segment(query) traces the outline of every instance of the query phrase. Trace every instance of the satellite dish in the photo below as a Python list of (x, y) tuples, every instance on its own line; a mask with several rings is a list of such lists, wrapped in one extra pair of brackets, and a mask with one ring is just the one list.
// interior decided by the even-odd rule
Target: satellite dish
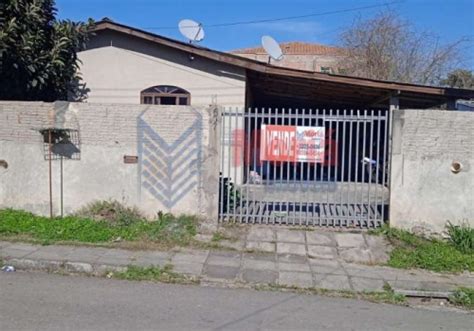
[(194, 42), (198, 42), (203, 40), (205, 35), (202, 25), (202, 24), (189, 19), (184, 19), (179, 22), (178, 26), (180, 31), (182, 35), (188, 39), (189, 39), (190, 43)]
[(270, 57), (269, 60), (269, 64), (270, 62), (270, 58), (274, 59), (276, 61), (280, 61), (283, 57), (283, 53), (279, 45), (276, 41), (275, 39), (270, 36), (263, 36), (261, 39), (262, 46)]

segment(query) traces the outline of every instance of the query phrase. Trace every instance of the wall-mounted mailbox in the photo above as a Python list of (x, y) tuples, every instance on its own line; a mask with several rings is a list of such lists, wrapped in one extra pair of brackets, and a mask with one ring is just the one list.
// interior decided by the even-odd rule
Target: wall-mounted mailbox
[(128, 155), (124, 155), (123, 160), (125, 164), (134, 164), (138, 163), (138, 156)]

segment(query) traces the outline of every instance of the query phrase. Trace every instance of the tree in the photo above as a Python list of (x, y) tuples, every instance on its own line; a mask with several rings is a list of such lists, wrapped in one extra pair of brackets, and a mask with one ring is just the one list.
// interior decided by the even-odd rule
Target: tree
[(56, 20), (55, 0), (0, 0), (0, 99), (21, 100), (39, 100), (43, 101), (66, 100), (71, 92), (75, 96), (80, 93), (78, 71), (79, 61), (76, 53), (84, 48), (87, 40), (89, 23), (74, 22), (67, 20)]
[(339, 65), (349, 75), (373, 79), (430, 85), (438, 85), (443, 77), (460, 62), (460, 47), (466, 40), (462, 39), (446, 44), (440, 44), (438, 37), (430, 32), (418, 31), (408, 22), (402, 19), (396, 14), (390, 11), (378, 13), (375, 17), (365, 20), (359, 19), (341, 34), (341, 43), (346, 51), (346, 56)]
[(441, 85), (457, 88), (474, 89), (474, 78), (472, 70), (461, 69), (457, 69), (447, 74), (447, 78), (446, 78), (441, 81)]

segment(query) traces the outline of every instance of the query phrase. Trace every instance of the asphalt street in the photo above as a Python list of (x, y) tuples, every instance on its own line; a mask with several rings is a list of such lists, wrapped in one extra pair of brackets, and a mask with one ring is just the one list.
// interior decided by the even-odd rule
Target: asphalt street
[(209, 287), (160, 284), (75, 276), (64, 276), (41, 273), (14, 272), (10, 273), (0, 273), (0, 330), (210, 330), (383, 330), (472, 330), (474, 323), (474, 315), (465, 313), (419, 309), (382, 304), (376, 304), (358, 300), (299, 294)]

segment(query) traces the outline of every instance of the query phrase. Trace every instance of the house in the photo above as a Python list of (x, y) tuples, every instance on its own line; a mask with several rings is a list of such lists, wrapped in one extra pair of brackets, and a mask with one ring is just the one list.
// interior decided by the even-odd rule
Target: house
[[(473, 91), (372, 80), (290, 68), (265, 63), (255, 59), (209, 49), (202, 46), (175, 40), (105, 19), (96, 23), (86, 50), (79, 53), (79, 58), (82, 62), (80, 70), (87, 95), (85, 97), (85, 102), (110, 103), (196, 105), (208, 105), (212, 104), (231, 107), (301, 107), (376, 108), (387, 109), (391, 98), (397, 101), (399, 108), (424, 108), (445, 106), (454, 109), (455, 99), (468, 99), (474, 97)], [(293, 45), (296, 53), (297, 46)]]
[(425, 225), (440, 232), (447, 220), (473, 219), (472, 182), (474, 112), (445, 111), (454, 108), (456, 99), (474, 99), (474, 91), (371, 80), (284, 67), (167, 38), (107, 20), (96, 23), (87, 49), (79, 54), (82, 64), (80, 69), (85, 85), (84, 102), (50, 103), (0, 102), (0, 149), (7, 151), (1, 156), (8, 168), (1, 169), (0, 206), (21, 208), (44, 214), (64, 211), (68, 213), (93, 200), (116, 199), (138, 207), (149, 215), (162, 211), (176, 213), (196, 213), (212, 220), (265, 224), (312, 225), (334, 227), (378, 227), (389, 219), (391, 224), (408, 228)]
[[(344, 50), (338, 47), (302, 42), (288, 42), (284, 43), (281, 43), (280, 46), (285, 56), (281, 61), (271, 61), (272, 65), (310, 71), (316, 71), (328, 73), (336, 73), (340, 72), (339, 63), (344, 57)], [(247, 48), (231, 51), (231, 53), (244, 57), (266, 63), (270, 61), (268, 55), (261, 45), (260, 47)]]

